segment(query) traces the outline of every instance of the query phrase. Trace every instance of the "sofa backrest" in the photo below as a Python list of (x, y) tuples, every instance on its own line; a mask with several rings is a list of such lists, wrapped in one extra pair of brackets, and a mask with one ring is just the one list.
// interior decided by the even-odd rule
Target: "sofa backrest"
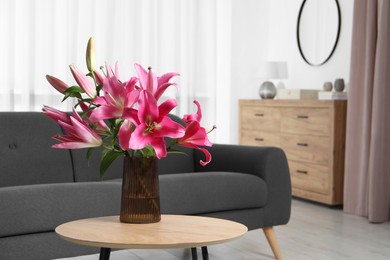
[[(77, 182), (92, 181), (96, 181), (100, 180), (99, 176), (99, 172), (101, 153), (101, 149), (99, 148), (94, 150), (92, 155), (88, 161), (86, 158), (86, 150), (70, 150), (72, 157), (75, 180)], [(194, 172), (194, 153), (193, 149), (183, 148), (179, 148), (184, 154), (168, 153), (167, 157), (158, 160), (158, 173), (160, 174), (183, 173)], [(104, 180), (118, 179), (123, 177), (123, 158), (119, 156), (108, 169), (104, 177)]]
[(48, 183), (73, 182), (73, 172), (70, 154), (68, 150), (50, 148), (55, 142), (51, 137), (62, 133), (60, 128), (57, 124), (40, 112), (0, 112), (0, 187)]
[[(57, 142), (52, 137), (63, 133), (60, 126), (41, 112), (0, 112), (0, 187), (52, 183), (95, 181), (100, 180), (99, 175), (99, 171), (101, 152), (99, 148), (95, 150), (88, 161), (86, 157), (86, 149), (69, 150), (65, 149), (57, 149), (50, 147)], [(165, 158), (159, 160), (158, 170), (160, 174), (194, 172), (194, 151), (190, 149), (178, 147), (185, 154), (170, 154)], [(122, 178), (123, 158), (118, 158), (108, 169), (104, 178), (106, 180)], [(180, 120), (178, 117), (172, 116), (173, 120)]]
[(181, 147), (174, 148), (182, 152), (182, 154), (178, 153), (168, 153), (167, 157), (163, 158), (158, 161), (158, 170), (159, 174), (183, 173), (195, 172), (194, 171), (194, 153), (193, 149), (192, 149)]
[[(74, 172), (75, 180), (76, 182), (95, 181), (100, 181), (100, 170), (101, 154), (102, 148), (95, 148), (91, 156), (88, 161), (86, 154), (88, 152), (84, 149), (75, 149), (70, 151), (72, 157)], [(119, 156), (107, 170), (103, 179), (106, 180), (122, 178), (123, 172), (123, 158)]]

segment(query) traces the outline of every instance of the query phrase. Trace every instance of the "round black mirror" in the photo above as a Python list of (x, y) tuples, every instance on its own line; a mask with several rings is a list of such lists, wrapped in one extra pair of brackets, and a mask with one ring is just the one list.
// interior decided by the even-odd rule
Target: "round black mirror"
[(313, 66), (319, 66), (325, 63), (330, 59), (336, 48), (340, 34), (341, 22), (341, 13), (339, 4), (337, 0), (304, 0), (300, 8), (297, 25), (297, 35), (298, 47), (301, 55), (305, 62)]

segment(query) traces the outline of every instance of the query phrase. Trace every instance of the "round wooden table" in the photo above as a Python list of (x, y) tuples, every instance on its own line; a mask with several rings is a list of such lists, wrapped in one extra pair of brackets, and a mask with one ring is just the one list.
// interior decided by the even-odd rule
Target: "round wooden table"
[(201, 246), (203, 259), (208, 259), (207, 246), (226, 242), (237, 238), (245, 234), (248, 230), (246, 226), (236, 222), (215, 218), (195, 216), (177, 215), (162, 215), (161, 221), (156, 223), (148, 224), (135, 224), (121, 223), (118, 216), (102, 217), (78, 220), (66, 223), (59, 226), (55, 229), (56, 233), (66, 240), (73, 243), (101, 248), (99, 259), (109, 259), (111, 248), (124, 249), (158, 249), (181, 248), (192, 248), (192, 256), (194, 260), (197, 259), (196, 248)]

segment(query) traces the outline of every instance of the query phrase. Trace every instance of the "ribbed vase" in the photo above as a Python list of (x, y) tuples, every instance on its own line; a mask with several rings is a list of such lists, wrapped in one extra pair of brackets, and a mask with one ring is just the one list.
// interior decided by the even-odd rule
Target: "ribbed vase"
[(157, 157), (135, 157), (125, 156), (124, 161), (123, 173), (122, 192), (121, 202), (120, 221), (127, 223), (153, 223), (161, 221), (160, 205), (159, 182), (157, 168)]

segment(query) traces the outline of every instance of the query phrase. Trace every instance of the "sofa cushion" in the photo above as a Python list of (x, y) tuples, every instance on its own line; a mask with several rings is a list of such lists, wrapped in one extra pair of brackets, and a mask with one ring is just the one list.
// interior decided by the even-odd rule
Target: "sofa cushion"
[(0, 187), (47, 183), (73, 182), (73, 173), (69, 151), (61, 149), (54, 149), (50, 147), (56, 142), (51, 137), (61, 133), (60, 126), (40, 112), (0, 112), (0, 177)]
[(63, 223), (73, 220), (92, 217), (110, 215), (118, 215), (120, 211), (120, 206), (121, 184), (117, 182), (89, 182), (85, 183), (72, 183), (52, 184), (30, 185), (15, 187), (5, 187), (0, 189), (0, 238), (8, 236), (19, 235), (41, 232), (54, 231), (55, 227)]
[(257, 208), (262, 207), (266, 204), (267, 198), (267, 185), (262, 179), (256, 176), (248, 174), (228, 172), (193, 172), (195, 173), (172, 174), (160, 175), (160, 190), (161, 208), (163, 213), (176, 214), (201, 214), (213, 212)]

